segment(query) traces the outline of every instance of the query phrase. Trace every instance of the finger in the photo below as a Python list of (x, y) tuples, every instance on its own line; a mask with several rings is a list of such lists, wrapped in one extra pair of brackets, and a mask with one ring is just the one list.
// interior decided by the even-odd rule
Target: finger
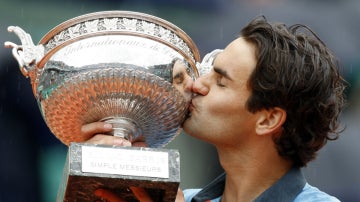
[(184, 195), (181, 189), (179, 187), (177, 194), (175, 202), (184, 202), (185, 200)]
[(86, 143), (97, 144), (109, 145), (124, 146), (131, 146), (131, 142), (120, 137), (113, 136), (109, 135), (98, 134), (94, 136), (93, 137), (86, 141)]
[(145, 140), (146, 140), (145, 136), (142, 135), (142, 136), (137, 137), (134, 141), (133, 139), (132, 146), (139, 147), (148, 147), (148, 146)]
[(147, 191), (142, 188), (138, 187), (136, 187), (130, 186), (132, 187), (128, 187), (132, 190), (133, 193), (140, 202), (153, 202), (153, 201), (147, 192)]
[(95, 190), (94, 194), (97, 196), (110, 202), (126, 202), (126, 201), (120, 198), (115, 194), (110, 191), (103, 189), (98, 189), (96, 190)]
[(84, 139), (88, 139), (90, 138), (94, 135), (96, 134), (103, 133), (103, 134), (108, 132), (112, 130), (112, 125), (108, 123), (100, 122), (94, 122), (82, 126), (81, 129), (82, 136), (86, 138)]
[(149, 145), (145, 144), (147, 143), (142, 141), (140, 142), (134, 142), (133, 141), (132, 146), (139, 147), (146, 147)]

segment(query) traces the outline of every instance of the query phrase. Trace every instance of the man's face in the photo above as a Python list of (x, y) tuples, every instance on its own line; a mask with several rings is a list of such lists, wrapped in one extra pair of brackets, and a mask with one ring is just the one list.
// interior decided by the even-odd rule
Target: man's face
[(181, 61), (179, 60), (177, 61), (176, 61), (173, 67), (173, 76), (172, 74), (173, 85), (184, 97), (187, 103), (188, 101), (188, 104), (191, 100), (192, 92), (193, 79), (189, 74), (187, 66)]
[(187, 133), (195, 137), (216, 145), (225, 144), (236, 144), (242, 141), (248, 136), (255, 132), (256, 115), (249, 112), (246, 108), (245, 104), (251, 93), (247, 85), (248, 79), (256, 65), (255, 50), (255, 46), (249, 43), (242, 38), (238, 38), (228, 45), (223, 52), (219, 53), (214, 61), (213, 68), (209, 73), (202, 76), (195, 81), (193, 87), (193, 92), (198, 95), (192, 99), (190, 107), (191, 116), (184, 122), (184, 128)]

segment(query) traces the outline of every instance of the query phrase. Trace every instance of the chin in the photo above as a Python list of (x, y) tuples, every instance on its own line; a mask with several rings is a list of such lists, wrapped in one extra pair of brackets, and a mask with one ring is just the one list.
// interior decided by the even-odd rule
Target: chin
[(189, 117), (191, 116), (187, 117), (185, 121), (183, 122), (182, 127), (185, 133), (190, 134), (191, 134), (192, 129), (191, 131), (191, 125), (190, 121), (191, 117)]

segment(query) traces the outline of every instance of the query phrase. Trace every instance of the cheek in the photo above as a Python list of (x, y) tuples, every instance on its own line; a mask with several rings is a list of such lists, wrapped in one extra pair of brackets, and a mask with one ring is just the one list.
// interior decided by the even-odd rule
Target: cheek
[(246, 110), (243, 102), (240, 101), (239, 97), (233, 97), (225, 95), (220, 95), (218, 96), (211, 98), (213, 99), (208, 99), (208, 103), (207, 105), (209, 113), (210, 113), (216, 116), (229, 117), (233, 115), (240, 114), (244, 111)]
[[(205, 119), (207, 123), (205, 124), (212, 128), (214, 127), (219, 129), (227, 127), (234, 121), (234, 117), (235, 117), (237, 113), (239, 113), (235, 106), (231, 106), (231, 105), (227, 103), (217, 104), (213, 104), (209, 103), (208, 107), (202, 115), (204, 116), (203, 118)], [(213, 130), (215, 129), (210, 129)]]
[(237, 96), (235, 100), (230, 97), (226, 97), (222, 99), (217, 98), (210, 101), (207, 109), (208, 113), (207, 116), (211, 117), (211, 119), (214, 119), (217, 123), (217, 124), (229, 127), (229, 126), (234, 127), (234, 125), (237, 127), (241, 124), (247, 121), (252, 115), (246, 108), (244, 102), (240, 101), (238, 97)]
[(212, 117), (211, 116), (212, 121), (203, 125), (209, 126), (207, 128), (207, 135), (212, 134), (211, 136), (218, 139), (219, 137), (221, 142), (227, 142), (227, 144), (232, 141), (235, 145), (238, 141), (242, 141), (244, 137), (253, 134), (255, 126), (255, 119), (254, 115), (247, 111), (245, 108), (237, 106), (237, 107), (232, 106), (221, 109), (213, 109)]

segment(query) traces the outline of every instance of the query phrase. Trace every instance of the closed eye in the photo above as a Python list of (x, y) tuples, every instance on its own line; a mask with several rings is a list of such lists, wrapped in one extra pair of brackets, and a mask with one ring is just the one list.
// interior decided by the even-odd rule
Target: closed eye
[(173, 76), (173, 83), (175, 84), (179, 84), (183, 83), (184, 79), (184, 73), (182, 72), (180, 72), (176, 74)]
[(213, 69), (217, 75), (216, 78), (217, 85), (220, 87), (225, 87), (225, 85), (224, 85), (222, 80), (224, 79), (228, 79), (232, 81), (232, 80), (228, 74), (227, 71), (224, 70), (218, 67), (213, 67)]
[(220, 87), (225, 87), (225, 86), (222, 82), (223, 77), (224, 76), (218, 75), (216, 79), (216, 84)]
[(227, 71), (224, 70), (219, 68), (220, 67), (215, 67), (214, 65), (213, 69), (215, 72), (223, 77), (225, 77), (225, 78), (230, 80), (233, 81), (233, 79), (228, 75)]

